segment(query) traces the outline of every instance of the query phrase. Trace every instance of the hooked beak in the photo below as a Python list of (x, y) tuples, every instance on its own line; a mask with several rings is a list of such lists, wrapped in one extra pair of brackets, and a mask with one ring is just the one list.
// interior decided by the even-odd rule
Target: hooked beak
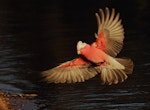
[(80, 55), (82, 53), (78, 50), (77, 49), (77, 54)]
[(77, 54), (80, 55), (81, 54), (80, 49), (81, 49), (82, 41), (78, 41), (77, 44)]

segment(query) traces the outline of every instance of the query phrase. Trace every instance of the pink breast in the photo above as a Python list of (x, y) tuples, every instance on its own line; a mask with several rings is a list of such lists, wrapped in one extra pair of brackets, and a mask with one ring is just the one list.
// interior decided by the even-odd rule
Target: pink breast
[(90, 45), (86, 46), (85, 45), (84, 49), (81, 50), (81, 54), (89, 60), (95, 63), (105, 62), (106, 60), (106, 56), (105, 52), (102, 51), (102, 50), (95, 48), (97, 47), (89, 46)]

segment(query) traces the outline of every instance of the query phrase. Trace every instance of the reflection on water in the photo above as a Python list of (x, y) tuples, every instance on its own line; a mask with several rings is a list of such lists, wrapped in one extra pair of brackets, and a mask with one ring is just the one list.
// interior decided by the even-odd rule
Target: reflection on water
[[(0, 1), (0, 90), (12, 93), (36, 93), (40, 95), (37, 98), (23, 102), (26, 106), (22, 110), (33, 109), (33, 110), (66, 109), (90, 109), (114, 110), (119, 109), (124, 110), (128, 109), (132, 110), (143, 109), (150, 109), (149, 94), (150, 93), (149, 89), (150, 85), (149, 81), (150, 69), (150, 49), (149, 40), (150, 42), (149, 33), (149, 17), (148, 0), (140, 1), (141, 0), (111, 1), (99, 1), (95, 0), (93, 1), (87, 0), (86, 2), (70, 1), (48, 1), (50, 2), (42, 1), (27, 1), (23, 0), (19, 1), (13, 1), (9, 0), (9, 2)], [(110, 7), (115, 7), (117, 11), (121, 12), (121, 18), (122, 18), (126, 33), (125, 43), (123, 51), (121, 52), (119, 56), (126, 56), (131, 58), (134, 60), (135, 66), (134, 73), (122, 84), (107, 86), (101, 86), (99, 82), (99, 76), (96, 77), (84, 83), (70, 84), (47, 84), (39, 82), (39, 72), (53, 67), (64, 61), (69, 60), (77, 56), (75, 50), (76, 43), (79, 39), (89, 43), (94, 40), (93, 33), (96, 32), (97, 26), (94, 14), (100, 7), (103, 8), (107, 6)]]

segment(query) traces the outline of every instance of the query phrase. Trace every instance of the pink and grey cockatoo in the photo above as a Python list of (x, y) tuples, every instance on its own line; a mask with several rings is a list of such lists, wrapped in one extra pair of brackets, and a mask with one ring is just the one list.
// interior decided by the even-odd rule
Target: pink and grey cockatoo
[(84, 82), (84, 81), (94, 77), (99, 73), (100, 73), (101, 80), (102, 84), (107, 84), (111, 85), (112, 84), (116, 84), (120, 82), (123, 82), (126, 78), (127, 80), (127, 74), (131, 74), (133, 70), (133, 63), (131, 59), (123, 58), (115, 58), (117, 55), (121, 50), (123, 46), (124, 34), (124, 29), (121, 23), (119, 12), (116, 16), (114, 8), (111, 12), (106, 7), (104, 12), (101, 8), (99, 11), (99, 15), (98, 13), (95, 14), (97, 19), (98, 28), (98, 32), (96, 34), (95, 32), (96, 41), (94, 42), (90, 45), (81, 41), (80, 40), (77, 44), (77, 52), (79, 55), (79, 57), (61, 64), (60, 65), (49, 70), (44, 71), (41, 73), (43, 77), (43, 80), (49, 83), (67, 83)]

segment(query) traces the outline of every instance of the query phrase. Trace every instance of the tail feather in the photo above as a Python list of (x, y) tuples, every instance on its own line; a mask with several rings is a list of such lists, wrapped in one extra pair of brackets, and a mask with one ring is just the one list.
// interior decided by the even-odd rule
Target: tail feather
[(125, 70), (123, 70), (127, 73), (125, 74), (132, 74), (134, 65), (132, 60), (128, 58), (115, 58), (118, 62), (125, 66)]
[(104, 66), (105, 67), (101, 67), (101, 80), (102, 84), (109, 84), (107, 85), (122, 83), (120, 82), (124, 82), (125, 79), (126, 81), (127, 77), (127, 76), (123, 70), (119, 69), (113, 69), (107, 68)]
[(131, 59), (121, 58), (114, 58), (110, 56), (108, 56), (108, 60), (103, 64), (102, 64), (99, 66), (95, 67), (96, 70), (101, 73), (101, 78), (102, 84), (108, 84), (108, 85), (120, 83), (125, 81), (123, 80), (126, 80), (128, 76), (127, 75), (127, 74), (131, 74), (133, 70), (133, 63)]
[(107, 62), (106, 60), (107, 67), (111, 68), (112, 69), (125, 69), (125, 66), (123, 65), (114, 58), (110, 56), (108, 56), (107, 58)]

